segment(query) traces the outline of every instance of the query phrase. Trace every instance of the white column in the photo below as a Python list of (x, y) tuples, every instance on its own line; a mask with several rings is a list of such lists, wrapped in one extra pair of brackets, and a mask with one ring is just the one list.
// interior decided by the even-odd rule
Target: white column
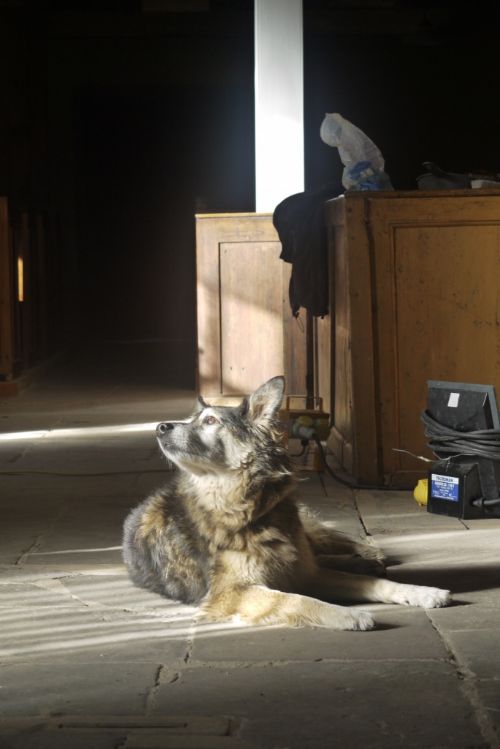
[(254, 0), (255, 18), (255, 114), (256, 212), (272, 212), (278, 203), (287, 196), (304, 190), (303, 84), (303, 21), (302, 0)]

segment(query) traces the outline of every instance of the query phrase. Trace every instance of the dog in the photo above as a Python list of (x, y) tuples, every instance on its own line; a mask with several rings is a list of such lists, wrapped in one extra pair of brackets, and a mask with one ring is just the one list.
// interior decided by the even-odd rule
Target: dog
[(450, 591), (394, 582), (381, 575), (385, 572), (382, 555), (371, 544), (355, 541), (327, 528), (298, 506), (295, 496), (297, 482), (284, 443), (278, 416), (284, 393), (285, 379), (280, 376), (270, 379), (237, 407), (211, 406), (200, 398), (193, 416), (184, 421), (164, 421), (157, 426), (156, 433), (161, 452), (176, 466), (171, 482), (154, 493), (129, 513), (124, 523), (123, 557), (133, 583), (175, 600), (200, 606), (199, 617), (213, 621), (235, 620), (252, 625), (320, 626), (340, 630), (368, 630), (374, 628), (372, 613), (337, 602), (386, 602), (431, 608), (445, 606), (450, 602)]

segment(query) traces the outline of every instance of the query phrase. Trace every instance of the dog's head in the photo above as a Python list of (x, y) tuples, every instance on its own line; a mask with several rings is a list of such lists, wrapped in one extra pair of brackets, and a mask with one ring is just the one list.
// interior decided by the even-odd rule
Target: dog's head
[(183, 470), (198, 475), (208, 473), (220, 473), (241, 468), (252, 462), (265, 444), (268, 450), (278, 448), (279, 438), (277, 415), (283, 399), (285, 381), (283, 377), (277, 376), (268, 381), (236, 407), (211, 406), (200, 398), (194, 414), (186, 421), (166, 421), (158, 424), (156, 431), (160, 447), (165, 456)]

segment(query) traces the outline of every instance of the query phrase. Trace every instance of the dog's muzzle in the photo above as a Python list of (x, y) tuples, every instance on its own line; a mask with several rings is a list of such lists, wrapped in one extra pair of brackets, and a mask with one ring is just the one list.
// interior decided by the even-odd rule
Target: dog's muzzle
[(156, 429), (156, 433), (158, 437), (162, 437), (164, 435), (169, 431), (173, 430), (174, 428), (174, 423), (170, 422), (162, 422), (157, 425)]

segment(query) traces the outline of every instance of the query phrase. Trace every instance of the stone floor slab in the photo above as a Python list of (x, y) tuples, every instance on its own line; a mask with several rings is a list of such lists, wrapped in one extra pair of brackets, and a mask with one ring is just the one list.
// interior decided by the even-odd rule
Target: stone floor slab
[(478, 603), (474, 605), (470, 603), (467, 604), (454, 606), (429, 611), (429, 616), (438, 628), (445, 631), (450, 630), (454, 631), (461, 630), (472, 630), (477, 632), (479, 638), (481, 630), (497, 629), (500, 633), (500, 603), (498, 607), (492, 607), (484, 606)]
[(158, 714), (167, 710), (178, 712), (187, 709), (204, 714), (230, 714), (244, 720), (241, 737), (264, 748), (287, 747), (291, 749), (330, 749), (333, 745), (347, 749), (377, 749), (438, 747), (442, 749), (469, 749), (482, 746), (482, 739), (452, 667), (445, 663), (436, 662), (372, 663), (342, 663), (322, 662), (286, 664), (276, 666), (256, 665), (243, 668), (189, 668), (173, 683), (158, 686), (154, 710)]
[(79, 716), (69, 715), (46, 718), (18, 718), (0, 719), (0, 746), (4, 749), (23, 749), (27, 746), (33, 749), (48, 749), (74, 747), (85, 749), (174, 749), (257, 749), (238, 738), (238, 723), (229, 717), (199, 716), (165, 716), (151, 717), (139, 715), (133, 717), (121, 715), (109, 716), (94, 715)]
[(71, 713), (75, 714), (94, 715), (115, 713), (125, 715), (144, 714), (148, 695), (155, 681), (157, 666), (150, 663), (78, 663), (77, 667), (69, 658), (65, 663), (43, 663), (38, 665), (28, 662), (17, 664), (2, 665), (0, 672), (1, 699), (0, 704), (0, 717), (27, 716)]
[(59, 580), (48, 580), (29, 583), (17, 583), (3, 584), (0, 577), (0, 623), (2, 619), (3, 610), (7, 609), (9, 614), (19, 607), (47, 608), (52, 609), (56, 607), (80, 607), (82, 603), (72, 598), (70, 593)]
[(460, 664), (465, 664), (470, 671), (480, 679), (500, 679), (500, 629), (487, 629), (460, 631), (452, 631), (448, 633), (447, 638), (451, 648)]
[(97, 662), (119, 662), (181, 663), (185, 657), (192, 627), (192, 616), (186, 615), (170, 619), (161, 614), (126, 612), (96, 607), (75, 609), (58, 607), (50, 609), (31, 607), (0, 611), (0, 625), (3, 633), (0, 648), (0, 662), (72, 662), (76, 666), (82, 663)]
[(16, 730), (2, 730), (0, 725), (0, 746), (5, 749), (116, 749), (120, 739), (115, 735), (105, 735), (100, 731), (71, 732), (71, 736), (66, 732), (47, 731), (42, 728), (24, 731)]
[(343, 632), (321, 629), (251, 628), (219, 629), (214, 625), (201, 625), (197, 627), (192, 652), (192, 660), (201, 662), (232, 661), (236, 663), (314, 661), (333, 659), (355, 661), (447, 659), (447, 651), (424, 611), (399, 607), (364, 605), (364, 610), (371, 610), (377, 624), (377, 629), (367, 632)]
[(124, 567), (122, 576), (102, 576), (98, 577), (82, 575), (65, 579), (64, 584), (70, 594), (76, 596), (80, 601), (90, 605), (98, 604), (110, 608), (121, 608), (133, 611), (155, 611), (159, 614), (163, 613), (165, 617), (173, 619), (179, 616), (194, 615), (196, 608), (175, 602), (144, 589), (133, 586)]
[(485, 711), (487, 719), (490, 723), (493, 734), (497, 737), (497, 746), (500, 745), (500, 680), (496, 678), (493, 680), (482, 680), (476, 683), (476, 688), (480, 701)]
[(367, 530), (371, 535), (402, 534), (443, 532), (465, 530), (465, 526), (457, 519), (429, 513), (418, 505), (409, 492), (397, 492), (393, 491), (385, 492), (363, 490), (356, 493), (356, 502)]

